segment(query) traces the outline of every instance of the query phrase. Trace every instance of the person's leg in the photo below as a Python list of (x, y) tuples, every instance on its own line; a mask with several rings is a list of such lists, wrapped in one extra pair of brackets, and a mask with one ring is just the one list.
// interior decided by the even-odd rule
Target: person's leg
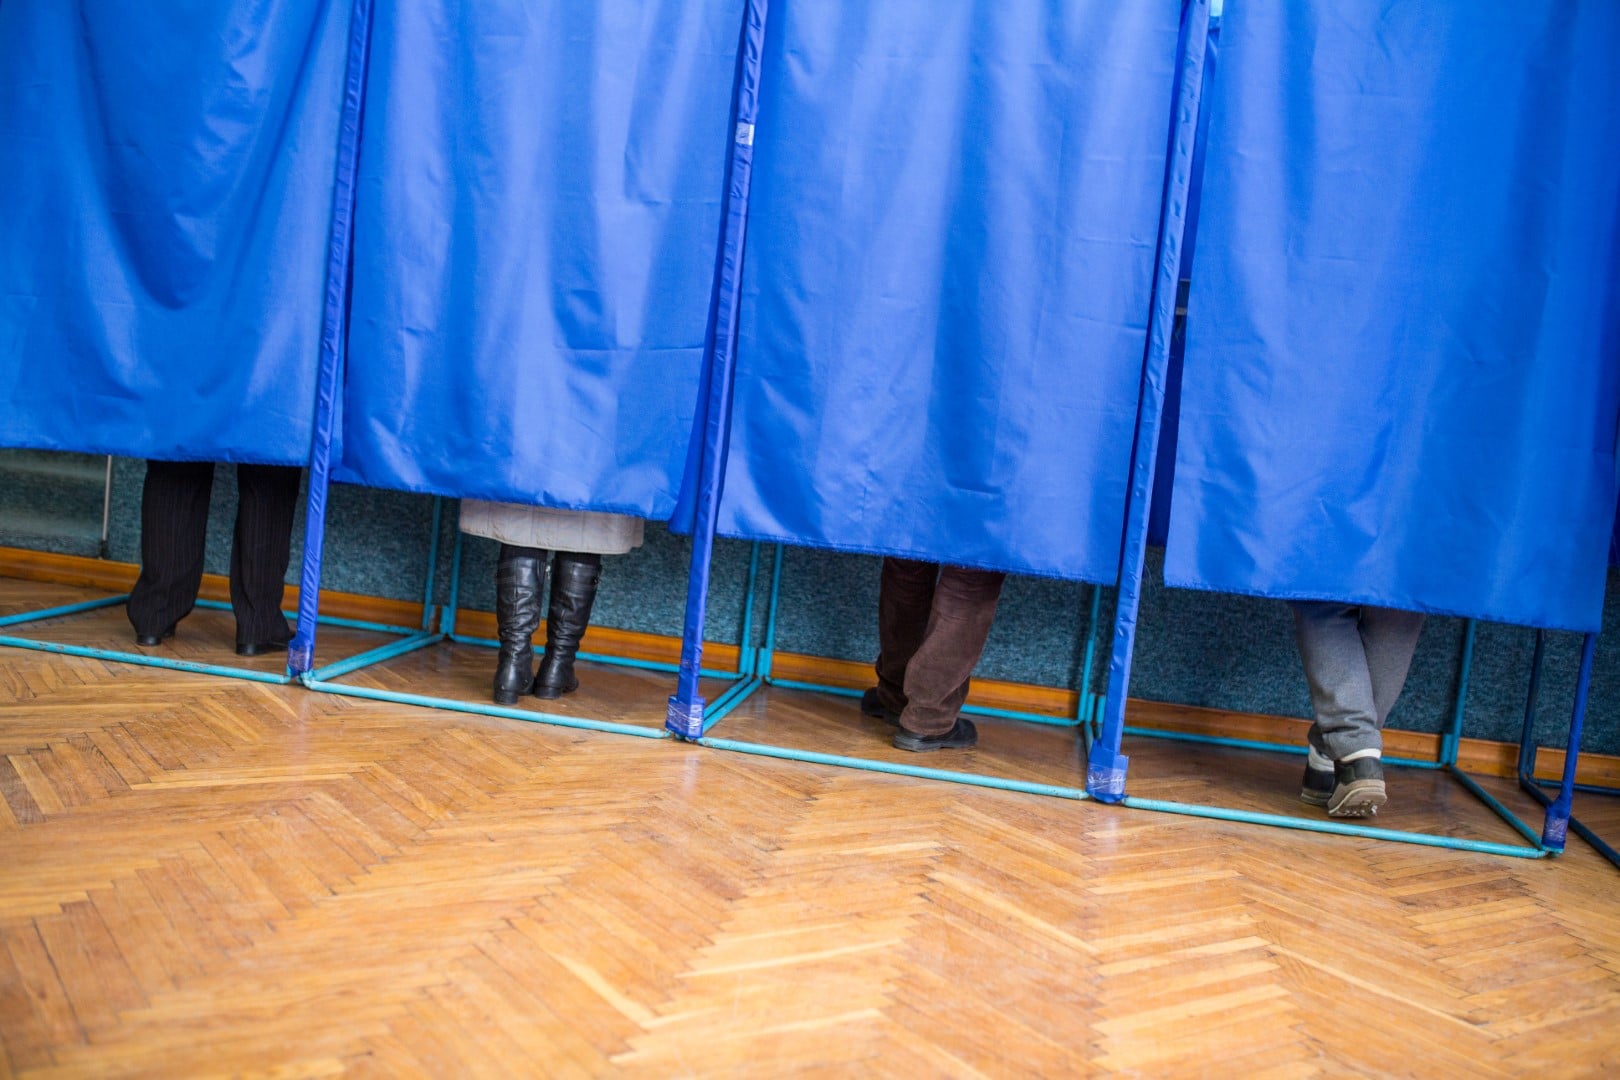
[(971, 673), (979, 660), (991, 628), (1005, 573), (945, 566), (935, 588), (931, 614), (921, 642), (906, 668), (904, 686), (906, 705), (900, 717), (902, 731), (895, 737), (895, 745), (905, 749), (967, 748), (977, 740), (973, 724), (958, 716), (968, 694)]
[(601, 575), (602, 558), (600, 554), (557, 551), (555, 558), (547, 623), (547, 637), (545, 649), (535, 680), (534, 693), (538, 698), (553, 699), (577, 689), (579, 685), (574, 668), (576, 656), (583, 636), (588, 626)]
[(293, 637), (282, 612), (293, 522), (296, 512), (302, 472), (299, 467), (240, 464), (236, 467), (239, 497), (230, 564), (230, 594), (237, 625), (237, 653), (252, 655), (285, 645)]
[(879, 653), (875, 666), (879, 685), (867, 691), (862, 700), (862, 713), (895, 722), (907, 704), (904, 689), (907, 668), (922, 642), (931, 613), (940, 566), (934, 563), (886, 557), (882, 564), (878, 610)]
[(1425, 618), (1422, 613), (1380, 607), (1362, 606), (1359, 628), (1371, 682), (1377, 727), (1382, 730), (1404, 687)]
[(1372, 683), (1359, 625), (1359, 606), (1313, 601), (1293, 603), (1297, 643), (1310, 691), (1315, 719), (1308, 736), (1312, 749), (1335, 761), (1360, 750), (1381, 748)]
[[(1357, 605), (1312, 601), (1293, 603), (1297, 643), (1311, 693), (1314, 721), (1309, 732), (1310, 752), (1300, 798), (1315, 805), (1324, 805), (1333, 816), (1364, 816), (1373, 813), (1386, 800), (1380, 759), (1382, 743), (1372, 682), (1359, 628), (1360, 610)], [(1329, 789), (1326, 773), (1330, 767), (1334, 778)]]
[(125, 608), (140, 645), (152, 645), (172, 634), (176, 623), (192, 611), (202, 579), (207, 520), (214, 469), (213, 463), (148, 461), (143, 489), (141, 519), (141, 571)]
[(532, 638), (540, 623), (546, 573), (549, 567), (549, 554), (539, 549), (501, 544), (496, 571), (496, 612), (500, 649), (493, 684), (493, 700), (498, 704), (515, 705), (520, 696), (530, 692), (534, 684)]

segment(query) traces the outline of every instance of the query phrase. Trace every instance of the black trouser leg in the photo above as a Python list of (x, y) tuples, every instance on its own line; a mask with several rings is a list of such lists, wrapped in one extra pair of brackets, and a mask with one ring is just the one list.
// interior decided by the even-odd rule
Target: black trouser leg
[(138, 636), (160, 637), (193, 609), (202, 578), (208, 513), (214, 470), (213, 463), (149, 461), (143, 488), (141, 519), (141, 571), (127, 604), (127, 614)]
[(601, 574), (601, 555), (560, 552), (556, 553), (548, 614), (546, 647), (536, 676), (534, 691), (537, 697), (551, 699), (576, 690), (579, 684), (574, 670), (575, 660), (583, 635), (587, 630)]
[(239, 464), (236, 469), (239, 499), (230, 563), (230, 593), (237, 624), (237, 644), (282, 645), (293, 636), (281, 611), (290, 556), (290, 540), (303, 470), (297, 467)]

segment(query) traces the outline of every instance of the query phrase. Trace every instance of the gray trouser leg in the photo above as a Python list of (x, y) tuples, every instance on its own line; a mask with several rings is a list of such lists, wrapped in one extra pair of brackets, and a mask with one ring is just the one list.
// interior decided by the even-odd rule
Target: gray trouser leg
[(1382, 729), (1403, 689), (1425, 619), (1422, 613), (1364, 605), (1361, 609), (1360, 631), (1372, 685), (1378, 728)]
[(1336, 761), (1358, 751), (1382, 748), (1381, 730), (1403, 687), (1423, 620), (1422, 614), (1339, 602), (1293, 602), (1298, 646), (1310, 689), (1315, 717), (1309, 736), (1312, 747)]

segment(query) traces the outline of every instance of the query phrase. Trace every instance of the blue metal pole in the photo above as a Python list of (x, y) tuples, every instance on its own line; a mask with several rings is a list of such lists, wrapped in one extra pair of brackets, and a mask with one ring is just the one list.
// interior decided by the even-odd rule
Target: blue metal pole
[(1543, 846), (1554, 851), (1562, 851), (1565, 844), (1572, 808), (1573, 790), (1597, 639), (1597, 633), (1588, 633), (1584, 639), (1575, 699), (1566, 747), (1562, 784), (1559, 794), (1547, 811), (1541, 839)]
[(128, 593), (109, 597), (65, 605), (29, 612), (24, 612), (0, 618), (0, 627), (10, 626), (114, 606), (125, 602), (128, 598)]
[(1569, 827), (1615, 866), (1620, 869), (1620, 853), (1589, 828), (1572, 816), (1569, 820)]
[(292, 680), (284, 673), (273, 673), (148, 655), (7, 636), (0, 636), (0, 645), (64, 655), (226, 677), (273, 684), (284, 685)]
[(745, 677), (752, 676), (757, 670), (758, 652), (753, 640), (754, 609), (757, 596), (758, 567), (761, 544), (757, 541), (751, 543), (739, 640), (738, 672)]
[[(412, 635), (420, 632), (419, 628), (401, 626), (365, 620), (359, 620), (325, 614), (317, 616), (317, 625), (328, 626), (336, 626), (391, 634)], [(195, 607), (225, 611), (233, 610), (231, 604), (223, 601), (201, 599), (195, 602)]]
[(304, 685), (336, 678), (354, 671), (434, 644), (443, 638), (435, 631), (423, 631), (397, 641), (386, 644), (311, 671), (300, 677)]
[(329, 239), (314, 437), (310, 465), (306, 530), (297, 631), (288, 648), (288, 667), (296, 676), (313, 668), (326, 508), (331, 463), (331, 448), (341, 392), (341, 371), (346, 350), (345, 337), (356, 176), (372, 13), (371, 0), (353, 0), (338, 156)]
[(477, 715), (485, 715), (562, 727), (603, 732), (652, 739), (668, 738), (662, 729), (636, 726), (487, 704), (482, 704), (360, 687), (318, 680), (305, 682), (308, 688), (326, 693)]
[(769, 682), (773, 662), (780, 592), (780, 584), (782, 576), (785, 546), (779, 543), (775, 546), (772, 574), (768, 598), (765, 640), (758, 670), (760, 678)]
[(767, 0), (746, 0), (734, 97), (726, 202), (704, 360), (708, 394), (698, 413), (704, 429), (697, 469), (698, 484), (681, 667), (676, 694), (669, 698), (665, 727), (677, 735), (696, 738), (703, 730), (704, 698), (699, 690), (708, 580), (717, 526), (717, 509), (723, 483), (733, 395), (734, 363), (740, 305), (741, 279)]
[(1190, 0), (1183, 32), (1169, 165), (1165, 182), (1157, 270), (1127, 492), (1113, 645), (1102, 729), (1089, 750), (1086, 787), (1091, 796), (1110, 803), (1124, 799), (1128, 758), (1120, 752), (1146, 553), (1150, 505), (1163, 412), (1189, 189), (1197, 130), (1209, 20), (1209, 0)]
[[(1569, 829), (1584, 839), (1615, 866), (1620, 869), (1620, 853), (1576, 818), (1572, 816), (1568, 819)], [(1543, 783), (1552, 784), (1556, 782), (1548, 781), (1524, 782), (1521, 776), (1521, 787), (1545, 808), (1551, 807), (1553, 800), (1542, 791), (1538, 785)], [(1612, 788), (1599, 788), (1594, 793), (1613, 796), (1618, 793)], [(1577, 791), (1592, 791), (1592, 785), (1574, 785)]]
[(452, 547), (450, 586), (445, 609), (440, 624), (440, 631), (446, 638), (454, 638), (459, 599), (459, 591), (463, 550), (463, 534), (459, 528), (459, 505), (458, 508), (458, 520)]
[[(1132, 736), (1248, 750), (1303, 756), (1309, 752), (1307, 746), (1284, 744), (1188, 732), (1143, 728), (1127, 725), (1124, 732)], [(1441, 762), (1391, 757), (1382, 758), (1384, 764), (1409, 768), (1435, 770), (1446, 767)]]
[(420, 628), (425, 631), (432, 630), (434, 626), (435, 612), (434, 597), (442, 515), (442, 497), (434, 496), (432, 502), (431, 533), (423, 600), (423, 615)]
[(1477, 627), (1476, 620), (1468, 619), (1466, 625), (1458, 681), (1458, 687), (1450, 720), (1442, 741), (1440, 760), (1443, 765), (1454, 766), (1459, 758), (1461, 733), (1470, 681)]
[(1088, 797), (1086, 792), (1078, 788), (1039, 784), (988, 776), (827, 754), (731, 740), (703, 738), (700, 744), (706, 747), (774, 758), (957, 783), (967, 785), (1083, 801)]
[(1102, 586), (1094, 583), (1091, 587), (1091, 597), (1082, 662), (1082, 671), (1077, 718), (1080, 723), (1089, 725), (1095, 717), (1100, 704), (1092, 689), (1097, 633), (1100, 618)]
[(1531, 661), (1530, 675), (1523, 720), (1517, 768), (1518, 775), (1522, 785), (1527, 781), (1533, 781), (1537, 754), (1537, 749), (1534, 738), (1534, 724), (1544, 652), (1546, 632), (1538, 628), (1535, 632), (1535, 643)]
[[(1078, 723), (1072, 717), (1049, 715), (977, 705), (964, 705), (960, 711), (965, 714), (1004, 719), (1047, 726), (1074, 727)], [(860, 698), (864, 690), (796, 680), (770, 679), (769, 685), (784, 689), (812, 692), (850, 698)]]
[(1449, 774), (1531, 843), (1539, 845), (1539, 839), (1535, 831), (1519, 819), (1514, 813), (1455, 765), (1443, 766)]
[(1192, 804), (1185, 804), (1129, 797), (1120, 802), (1129, 808), (1315, 832), (1386, 840), (1426, 846), (1533, 859), (1542, 857), (1547, 853), (1540, 849), (1442, 836), (1383, 829), (1354, 825), (1328, 819), (1307, 819)]
[(709, 703), (703, 718), (703, 728), (699, 735), (706, 735), (722, 720), (756, 692), (767, 684), (757, 676), (751, 676), (729, 687), (717, 698)]

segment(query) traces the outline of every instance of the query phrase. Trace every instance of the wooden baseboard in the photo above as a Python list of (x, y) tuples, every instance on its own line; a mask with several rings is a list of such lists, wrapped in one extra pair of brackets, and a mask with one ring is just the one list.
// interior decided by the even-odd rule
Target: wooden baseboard
[[(0, 576), (98, 589), (110, 592), (127, 592), (134, 584), (140, 572), (137, 565), (92, 558), (0, 547)], [(421, 604), (350, 593), (321, 590), (319, 610), (322, 615), (407, 627), (420, 626), (423, 610)], [(228, 577), (205, 573), (199, 594), (204, 599), (225, 602), (230, 600)], [(289, 608), (298, 606), (300, 592), (298, 586), (288, 585), (283, 603)]]
[[(1135, 727), (1293, 746), (1303, 745), (1306, 720), (1131, 699), (1126, 722)], [(0, 576), (121, 592), (130, 589), (139, 573), (136, 565), (91, 558), (0, 547)], [(969, 701), (975, 705), (1055, 716), (1073, 716), (1079, 699), (1076, 691), (980, 678), (974, 681)], [(781, 652), (774, 654), (772, 672), (776, 679), (856, 689), (872, 685), (873, 675), (870, 663)], [(681, 641), (678, 637), (592, 626), (582, 644), (586, 652), (673, 664), (680, 661)], [(422, 604), (323, 590), (320, 599), (321, 614), (406, 627), (421, 625)], [(1504, 777), (1515, 774), (1518, 747), (1508, 743), (1464, 738), (1459, 745), (1459, 765), (1471, 773)], [(1390, 756), (1434, 760), (1439, 754), (1440, 736), (1392, 729), (1385, 732), (1385, 750)], [(1581, 783), (1620, 787), (1620, 755), (1582, 754), (1577, 775)], [(494, 613), (463, 609), (456, 614), (457, 632), (472, 637), (495, 638), (496, 628)], [(706, 643), (705, 667), (735, 671), (739, 658), (735, 644)], [(1561, 774), (1565, 753), (1547, 748), (1538, 754), (1538, 775), (1553, 779)], [(204, 576), (201, 596), (212, 600), (229, 601), (228, 580), (221, 575)], [(297, 605), (298, 587), (289, 585), (287, 604)]]
[[(681, 661), (682, 640), (677, 637), (591, 625), (581, 643), (582, 651), (617, 657), (673, 664)], [(458, 608), (455, 621), (456, 634), (474, 638), (493, 639), (497, 636), (496, 616), (491, 612)], [(710, 642), (704, 645), (703, 667), (714, 670), (737, 670), (739, 649), (734, 645)], [(544, 626), (534, 637), (536, 645), (544, 646)]]

